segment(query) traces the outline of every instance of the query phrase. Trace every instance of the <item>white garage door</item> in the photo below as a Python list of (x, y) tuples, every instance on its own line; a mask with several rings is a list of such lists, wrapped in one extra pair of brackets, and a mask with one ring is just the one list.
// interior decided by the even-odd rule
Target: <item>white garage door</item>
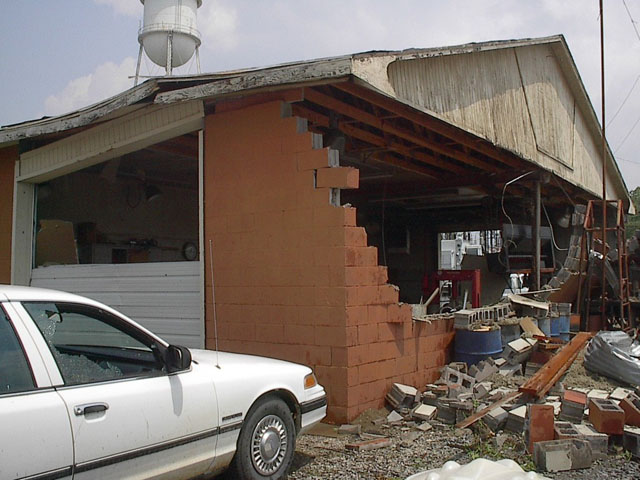
[(104, 303), (120, 311), (171, 343), (198, 348), (204, 348), (204, 338), (203, 309), (200, 285), (200, 262), (177, 262), (95, 265), (76, 265), (41, 267), (32, 270), (31, 286), (56, 289), (82, 295)]

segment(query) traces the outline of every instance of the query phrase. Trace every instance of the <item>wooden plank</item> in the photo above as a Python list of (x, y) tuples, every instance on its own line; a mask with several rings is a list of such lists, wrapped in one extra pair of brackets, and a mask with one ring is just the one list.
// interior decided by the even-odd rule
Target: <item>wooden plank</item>
[(589, 332), (579, 332), (573, 339), (542, 367), (523, 385), (519, 389), (520, 392), (525, 393), (540, 398), (547, 393), (570, 366), (589, 340), (592, 338), (593, 334)]
[(459, 429), (466, 428), (473, 424), (478, 420), (482, 418), (491, 411), (505, 404), (522, 394), (516, 391), (517, 392), (513, 392), (483, 409), (468, 417), (454, 426)]

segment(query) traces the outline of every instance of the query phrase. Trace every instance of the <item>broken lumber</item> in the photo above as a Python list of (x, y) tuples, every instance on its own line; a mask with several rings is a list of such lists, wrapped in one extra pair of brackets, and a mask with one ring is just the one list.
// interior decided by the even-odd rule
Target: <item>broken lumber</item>
[(561, 349), (530, 379), (518, 389), (521, 393), (525, 393), (536, 398), (542, 398), (553, 386), (572, 364), (588, 341), (592, 338), (593, 334), (589, 332), (579, 332), (570, 342)]
[(505, 404), (512, 400), (521, 394), (521, 392), (516, 391), (509, 394), (485, 408), (468, 417), (455, 425), (459, 429), (467, 428), (478, 420), (482, 418), (490, 412), (498, 407), (500, 407)]

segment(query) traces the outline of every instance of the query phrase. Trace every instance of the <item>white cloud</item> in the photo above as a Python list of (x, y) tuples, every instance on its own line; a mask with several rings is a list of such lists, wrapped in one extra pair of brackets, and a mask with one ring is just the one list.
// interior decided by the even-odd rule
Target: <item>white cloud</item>
[(128, 16), (132, 16), (138, 18), (142, 18), (143, 7), (141, 2), (138, 0), (94, 0), (95, 3), (99, 5), (106, 5), (114, 9), (116, 13)]
[(203, 47), (210, 50), (222, 49), (227, 50), (233, 49), (238, 44), (237, 21), (237, 11), (234, 7), (225, 4), (225, 2), (217, 0), (207, 0), (198, 10), (198, 29), (201, 34)]
[(45, 115), (59, 115), (98, 102), (130, 88), (133, 84), (133, 80), (128, 77), (135, 73), (136, 62), (134, 58), (128, 57), (118, 65), (112, 62), (107, 62), (100, 65), (90, 74), (71, 80), (63, 90), (46, 98), (44, 107)]

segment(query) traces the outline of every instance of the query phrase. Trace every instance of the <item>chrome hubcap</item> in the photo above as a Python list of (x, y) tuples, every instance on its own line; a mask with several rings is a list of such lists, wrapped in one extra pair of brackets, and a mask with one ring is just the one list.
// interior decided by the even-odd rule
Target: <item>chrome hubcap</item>
[(281, 466), (288, 449), (287, 435), (285, 426), (280, 418), (274, 415), (270, 415), (263, 418), (256, 426), (253, 432), (251, 446), (251, 454), (253, 465), (260, 474), (266, 476), (275, 473)]

